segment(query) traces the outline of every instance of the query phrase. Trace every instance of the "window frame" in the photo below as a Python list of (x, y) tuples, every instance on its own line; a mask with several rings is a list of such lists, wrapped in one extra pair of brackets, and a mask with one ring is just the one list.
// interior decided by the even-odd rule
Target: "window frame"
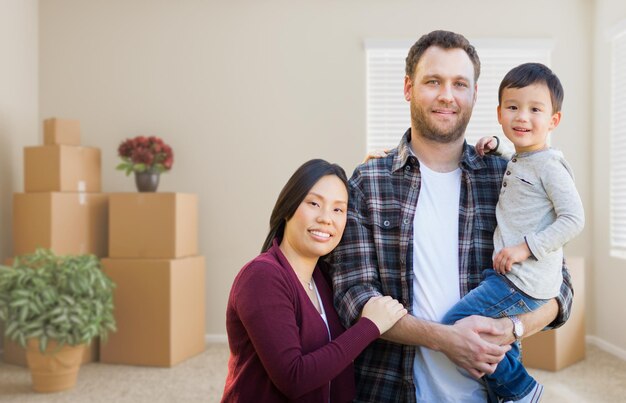
[[(610, 123), (609, 184), (609, 252), (610, 256), (626, 260), (626, 163), (623, 158), (626, 153), (626, 72), (623, 67), (626, 63), (626, 19), (607, 32), (610, 43), (610, 84), (611, 90)], [(617, 65), (622, 66), (620, 70)]]

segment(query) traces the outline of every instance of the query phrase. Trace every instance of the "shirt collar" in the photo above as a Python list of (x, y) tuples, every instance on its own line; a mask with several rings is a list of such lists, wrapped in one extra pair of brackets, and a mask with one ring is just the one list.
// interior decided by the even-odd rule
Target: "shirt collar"
[[(397, 148), (398, 151), (393, 163), (392, 172), (395, 172), (404, 168), (408, 164), (418, 166), (420, 165), (412, 150), (410, 145), (411, 137), (411, 128), (409, 128), (402, 137)], [(468, 145), (467, 141), (464, 141), (462, 154), (460, 163), (459, 165), (462, 170), (478, 170), (486, 167), (487, 166), (482, 158), (476, 152), (473, 146)]]
[(411, 128), (409, 128), (402, 137), (399, 144), (397, 148), (398, 151), (393, 163), (392, 172), (395, 172), (404, 168), (407, 164), (412, 165), (418, 165), (417, 158), (413, 154), (410, 144), (411, 136)]

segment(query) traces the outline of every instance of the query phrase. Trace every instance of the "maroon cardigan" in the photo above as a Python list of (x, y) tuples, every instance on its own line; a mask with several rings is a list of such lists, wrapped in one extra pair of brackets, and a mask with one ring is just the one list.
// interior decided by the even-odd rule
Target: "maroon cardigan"
[(227, 334), (231, 353), (228, 365), (228, 372), (222, 402), (313, 402), (320, 403), (352, 401), (355, 391), (352, 362), (365, 347), (379, 337), (379, 331), (371, 320), (363, 318), (347, 331), (343, 328), (333, 306), (331, 289), (319, 267), (315, 268), (313, 277), (325, 309), (333, 341), (328, 342), (328, 331), (319, 313), (313, 305), (275, 240), (271, 248), (247, 264), (236, 277), (231, 290), (227, 308)]

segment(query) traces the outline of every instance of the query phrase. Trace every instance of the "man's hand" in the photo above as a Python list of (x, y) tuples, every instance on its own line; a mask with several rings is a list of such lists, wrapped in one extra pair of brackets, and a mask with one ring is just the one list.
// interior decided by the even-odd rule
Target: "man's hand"
[(500, 274), (504, 274), (511, 271), (512, 263), (522, 262), (532, 255), (526, 243), (525, 242), (518, 245), (504, 248), (497, 253), (493, 260), (494, 270)]
[(502, 346), (509, 345), (515, 342), (515, 338), (513, 334), (513, 323), (510, 318), (506, 317), (494, 319), (490, 319), (494, 327), (498, 329), (497, 334), (493, 334), (481, 333), (482, 339), (490, 343)]
[(457, 321), (453, 326), (447, 326), (448, 334), (441, 339), (440, 350), (456, 365), (468, 371), (470, 375), (477, 379), (481, 378), (485, 374), (490, 374), (494, 372), (498, 363), (503, 359), (506, 352), (511, 349), (509, 345), (502, 346), (486, 341), (484, 337), (491, 337), (495, 339), (505, 338), (503, 326), (498, 320), (479, 316), (470, 316)]
[(486, 136), (479, 139), (475, 146), (476, 152), (481, 156), (483, 156), (491, 151), (496, 149), (498, 145), (498, 142), (495, 137), (491, 136)]

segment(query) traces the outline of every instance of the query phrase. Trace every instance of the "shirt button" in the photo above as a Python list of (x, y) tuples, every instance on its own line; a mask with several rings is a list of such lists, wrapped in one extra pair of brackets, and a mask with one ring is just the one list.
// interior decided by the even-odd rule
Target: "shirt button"
[(415, 183), (411, 185), (412, 190), (413, 189), (417, 189), (417, 183), (416, 185)]
[(507, 170), (506, 175), (510, 175), (511, 173), (512, 172), (508, 171)]
[(409, 220), (408, 219), (404, 219), (403, 222), (406, 226), (407, 225), (409, 224)]
[(503, 187), (506, 187), (507, 185), (507, 184), (505, 181), (503, 184)]
[(511, 160), (513, 163), (517, 162), (517, 160), (518, 159), (514, 158)]
[(405, 168), (406, 171), (410, 171), (411, 170), (411, 166), (410, 165), (406, 165)]
[(387, 220), (386, 219), (383, 223), (384, 226), (388, 227), (390, 224), (391, 223)]

